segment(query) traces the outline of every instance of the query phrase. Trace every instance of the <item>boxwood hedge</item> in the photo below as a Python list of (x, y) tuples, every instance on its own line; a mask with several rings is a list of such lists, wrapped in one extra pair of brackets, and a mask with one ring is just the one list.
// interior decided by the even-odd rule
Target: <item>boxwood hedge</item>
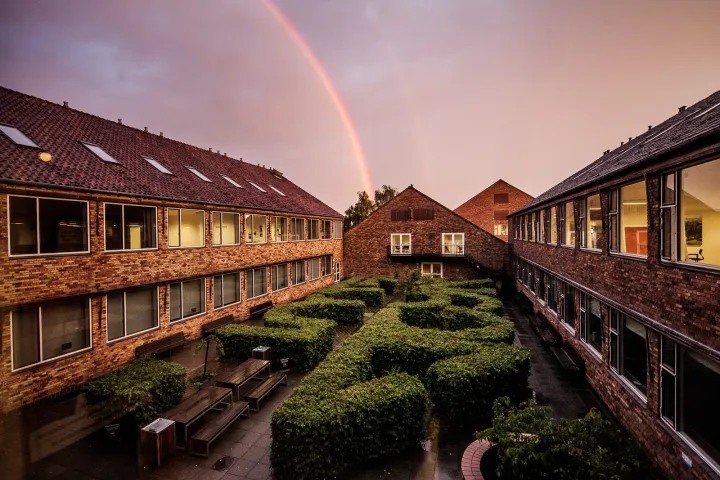
[(369, 307), (380, 307), (383, 305), (385, 297), (384, 290), (380, 288), (358, 287), (330, 287), (319, 292), (318, 293), (327, 297), (336, 299), (361, 300)]

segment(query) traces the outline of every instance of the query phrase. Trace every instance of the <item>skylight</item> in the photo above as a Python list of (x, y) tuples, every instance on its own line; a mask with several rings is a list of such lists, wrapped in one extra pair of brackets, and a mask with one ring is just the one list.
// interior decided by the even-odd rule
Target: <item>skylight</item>
[(211, 180), (199, 171), (192, 167), (187, 166), (186, 168), (198, 177), (204, 181), (208, 182), (212, 182)]
[(112, 163), (120, 163), (116, 160), (101, 148), (99, 146), (92, 144), (81, 142), (82, 144), (98, 157), (105, 162)]
[(18, 129), (15, 127), (0, 124), (0, 131), (16, 144), (18, 145), (37, 148), (41, 148), (31, 140)]
[(239, 184), (231, 178), (227, 176), (223, 175), (221, 176), (228, 182), (234, 186), (240, 188), (245, 188)]
[(271, 188), (275, 191), (282, 196), (286, 196), (285, 194), (275, 187), (271, 185), (270, 184), (270, 188)]
[(705, 110), (694, 115), (689, 120), (693, 120), (701, 117), (705, 115), (719, 106), (720, 106), (720, 102), (719, 102)]
[(267, 191), (263, 189), (263, 188), (249, 180), (247, 180), (250, 184), (262, 192), (267, 193)]
[(144, 159), (158, 170), (163, 173), (172, 175), (172, 172), (168, 170), (168, 169), (161, 164), (155, 160), (147, 157), (143, 157)]

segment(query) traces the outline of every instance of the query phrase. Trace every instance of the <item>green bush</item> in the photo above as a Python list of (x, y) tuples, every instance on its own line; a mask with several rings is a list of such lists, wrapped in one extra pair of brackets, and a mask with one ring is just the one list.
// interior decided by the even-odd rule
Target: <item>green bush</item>
[(475, 310), (484, 311), (497, 315), (502, 315), (504, 311), (504, 307), (502, 301), (497, 298), (483, 297), (482, 303), (481, 303), (474, 307)]
[(483, 297), (477, 294), (468, 292), (456, 291), (458, 292), (452, 292), (449, 294), (452, 305), (457, 306), (467, 307), (471, 308), (483, 302)]
[(406, 302), (423, 302), (428, 300), (431, 298), (429, 294), (422, 292), (418, 290), (414, 290), (406, 293)]
[(393, 295), (397, 286), (398, 281), (394, 279), (382, 278), (378, 278), (379, 287), (383, 289), (386, 295)]
[(486, 278), (487, 279), (479, 279), (464, 281), (458, 281), (448, 282), (450, 287), (457, 288), (477, 290), (483, 288), (494, 288), (495, 284), (494, 280)]
[(427, 371), (426, 384), (435, 406), (435, 411), (441, 420), (453, 426), (475, 429), (489, 425), (492, 415), (492, 405), (495, 398), (507, 396), (516, 404), (527, 398), (527, 381), (530, 371), (530, 361), (528, 351), (516, 346), (489, 344), (480, 347), (478, 351), (470, 355), (460, 356), (438, 361), (432, 364)]
[(360, 300), (364, 301), (365, 305), (369, 307), (381, 307), (384, 302), (384, 291), (380, 288), (358, 287), (336, 288), (331, 287), (318, 292), (327, 297), (337, 299), (356, 300)]
[(499, 465), (497, 471), (498, 477), (516, 480), (528, 480), (542, 478), (562, 480), (589, 479), (607, 479), (628, 480), (661, 478), (633, 439), (623, 434), (609, 422), (603, 419), (597, 411), (593, 410), (582, 419), (573, 420), (561, 419), (559, 423), (553, 422), (550, 409), (527, 403), (513, 409), (510, 399), (504, 398), (495, 401), (492, 427), (478, 433), (478, 438), (486, 439), (498, 445)]
[(123, 415), (128, 415), (135, 426), (142, 426), (159, 417), (161, 413), (175, 406), (182, 400), (186, 387), (185, 381), (187, 373), (186, 368), (180, 364), (149, 358), (141, 358), (134, 361), (109, 374), (88, 383), (85, 388), (89, 403), (96, 404), (119, 410)]
[(400, 320), (407, 325), (425, 328), (439, 328), (441, 321), (441, 313), (448, 303), (438, 300), (429, 300), (424, 302), (417, 302), (402, 304), (398, 307), (400, 314)]
[[(363, 321), (365, 310), (365, 306), (363, 302), (359, 300), (319, 299), (314, 299), (301, 302), (296, 302), (288, 305), (289, 310), (295, 315), (308, 318), (317, 318), (330, 319), (341, 325), (361, 325)], [(266, 318), (273, 318), (274, 314), (268, 311)]]

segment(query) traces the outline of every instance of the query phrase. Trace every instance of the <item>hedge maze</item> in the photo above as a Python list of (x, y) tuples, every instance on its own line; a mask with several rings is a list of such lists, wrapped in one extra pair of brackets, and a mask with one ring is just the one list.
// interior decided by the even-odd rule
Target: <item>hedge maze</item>
[[(377, 458), (397, 453), (418, 443), (423, 437), (432, 406), (436, 415), (450, 426), (476, 428), (489, 425), (493, 400), (504, 395), (517, 402), (525, 398), (530, 367), (528, 351), (513, 345), (513, 324), (497, 316), (502, 310), (502, 304), (496, 297), (490, 280), (464, 282), (431, 281), (422, 283), (408, 295), (409, 303), (393, 304), (381, 310), (339, 348), (333, 351), (307, 376), (289, 399), (272, 416), (272, 447), (271, 460), (275, 476), (280, 479), (317, 479), (337, 476), (349, 468)], [(361, 297), (367, 303), (368, 293), (357, 294), (353, 290), (365, 288), (385, 291), (375, 279), (352, 279), (332, 287), (331, 295)], [(345, 289), (351, 293), (334, 293)]]

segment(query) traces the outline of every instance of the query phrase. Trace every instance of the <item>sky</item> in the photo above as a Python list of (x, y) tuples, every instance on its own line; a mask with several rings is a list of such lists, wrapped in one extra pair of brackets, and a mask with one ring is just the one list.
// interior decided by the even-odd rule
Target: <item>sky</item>
[[(500, 177), (535, 197), (624, 141), (720, 89), (720, 0), (451, 0), (276, 0), (272, 3), (255, 0), (125, 0), (117, 3), (92, 0), (27, 0), (0, 5), (0, 85), (107, 118), (203, 147), (217, 149), (233, 157), (277, 168), (290, 179), (341, 213), (356, 200), (357, 191), (386, 184), (403, 189), (411, 184), (453, 210)], [(280, 21), (273, 8), (287, 18), (288, 25)]]

